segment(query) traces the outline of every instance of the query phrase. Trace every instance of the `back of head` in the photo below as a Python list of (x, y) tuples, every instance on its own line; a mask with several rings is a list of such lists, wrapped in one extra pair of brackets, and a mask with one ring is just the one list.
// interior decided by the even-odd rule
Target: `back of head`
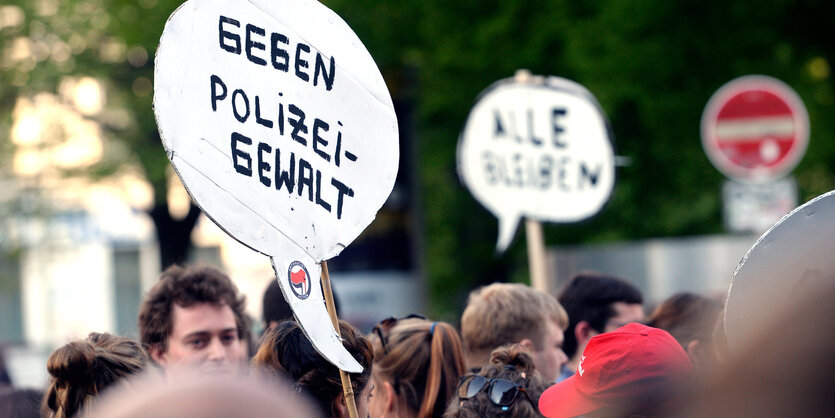
[(835, 277), (828, 277), (818, 282), (809, 282), (795, 288), (793, 294), (786, 295), (787, 304), (786, 308), (763, 305), (759, 318), (751, 318), (756, 332), (749, 337), (741, 340), (738, 348), (731, 351), (727, 360), (699, 396), (681, 416), (807, 417), (830, 416), (835, 408), (832, 377), (835, 372), (835, 316), (832, 309), (832, 298), (835, 293)]
[[(453, 418), (476, 418), (500, 415), (515, 418), (537, 418), (542, 416), (539, 412), (537, 407), (540, 396), (547, 389), (548, 385), (536, 370), (532, 358), (520, 344), (501, 346), (491, 353), (489, 364), (482, 368), (478, 374), (489, 379), (505, 379), (523, 386), (530, 400), (521, 393), (517, 393), (516, 397), (512, 403), (506, 407), (496, 405), (491, 401), (487, 390), (483, 389), (470, 399), (460, 399), (456, 394), (450, 402), (444, 417)], [(467, 381), (465, 376), (462, 382)]]
[(147, 346), (158, 345), (161, 351), (165, 351), (169, 336), (172, 331), (172, 320), (173, 304), (187, 308), (199, 303), (209, 303), (217, 306), (228, 305), (234, 313), (240, 339), (245, 337), (249, 328), (249, 321), (244, 311), (245, 297), (239, 294), (237, 289), (227, 275), (212, 267), (180, 267), (175, 265), (168, 268), (161, 273), (159, 280), (148, 293), (142, 303), (138, 318), (138, 324), (141, 342)]
[(563, 330), (569, 322), (566, 312), (557, 300), (552, 296), (522, 284), (495, 283), (475, 290), (470, 294), (467, 306), (462, 314), (461, 325), (461, 332), (467, 356), (485, 354), (502, 345), (516, 343), (526, 338), (530, 339), (537, 348), (541, 347), (543, 337), (546, 333), (546, 319), (554, 321)]
[(672, 411), (681, 406), (683, 395), (691, 389), (693, 372), (689, 358), (677, 341), (666, 331), (633, 322), (616, 330), (598, 335), (591, 339), (585, 349), (576, 374), (548, 388), (541, 398), (539, 404), (540, 412), (549, 417), (571, 417), (589, 414), (622, 416), (623, 411), (633, 411), (639, 415), (653, 416)]
[[(288, 378), (299, 388), (313, 398), (325, 417), (337, 416), (336, 403), (342, 391), (341, 381), (338, 368), (330, 363), (316, 351), (296, 321), (285, 321), (270, 329), (263, 337), (261, 345), (252, 360), (253, 372), (259, 376), (273, 378)], [(358, 395), (366, 386), (370, 378), (373, 356), (371, 343), (352, 326), (344, 321), (340, 321), (340, 333), (344, 346), (364, 369), (360, 374), (350, 373), (353, 392)]]
[(127, 338), (108, 334), (91, 333), (86, 340), (72, 342), (54, 351), (48, 359), (47, 368), (51, 377), (49, 386), (44, 398), (42, 409), (44, 417), (71, 417), (89, 405), (93, 397), (119, 380), (143, 370), (150, 360), (140, 343)]
[(262, 301), (262, 317), (265, 331), (272, 324), (294, 319), (293, 312), (289, 305), (285, 300), (279, 284), (277, 280), (273, 277), (264, 293)]
[(687, 344), (693, 340), (710, 341), (718, 319), (722, 309), (722, 303), (714, 299), (690, 293), (683, 292), (672, 296), (660, 304), (655, 310), (648, 321), (647, 325), (665, 330), (669, 333), (686, 349)]
[(574, 277), (563, 290), (558, 299), (568, 314), (569, 321), (562, 348), (569, 357), (575, 356), (578, 347), (578, 343), (574, 334), (574, 329), (579, 322), (585, 321), (596, 331), (600, 333), (604, 331), (607, 320), (616, 314), (611, 304), (618, 302), (623, 302), (629, 304), (643, 304), (643, 299), (641, 293), (635, 286), (619, 278), (594, 272), (582, 272)]
[(444, 322), (433, 322), (423, 319), (411, 318), (398, 321), (389, 328), (379, 324), (369, 337), (374, 348), (374, 374), (391, 383), (397, 395), (402, 398), (410, 411), (418, 417), (441, 417), (448, 402), (454, 395), (459, 377), (466, 371), (460, 337), (452, 326)]
[(320, 416), (307, 398), (291, 390), (287, 384), (282, 381), (263, 380), (241, 375), (207, 375), (186, 371), (175, 376), (150, 375), (133, 382), (130, 388), (124, 387), (107, 393), (85, 416), (89, 418), (136, 418), (155, 417), (178, 418), (221, 418), (232, 417), (265, 418), (277, 417), (288, 418), (315, 418)]

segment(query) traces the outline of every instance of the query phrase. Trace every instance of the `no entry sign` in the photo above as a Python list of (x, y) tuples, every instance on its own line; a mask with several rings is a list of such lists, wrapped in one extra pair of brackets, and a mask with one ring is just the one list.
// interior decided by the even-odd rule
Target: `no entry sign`
[(767, 76), (745, 76), (731, 81), (723, 86), (711, 97), (702, 116), (701, 129), (702, 143), (711, 162), (726, 176), (748, 182), (767, 182), (784, 176), (794, 168), (805, 153), (809, 135), (809, 123), (807, 111), (800, 98), (790, 87), (778, 80)]

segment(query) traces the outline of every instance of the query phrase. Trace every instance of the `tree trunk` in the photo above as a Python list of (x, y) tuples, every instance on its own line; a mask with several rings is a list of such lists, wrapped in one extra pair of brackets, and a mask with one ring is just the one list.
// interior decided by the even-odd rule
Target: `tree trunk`
[(161, 267), (163, 270), (173, 264), (181, 264), (185, 262), (187, 257), (188, 251), (191, 245), (191, 235), (201, 211), (197, 206), (191, 203), (188, 214), (182, 219), (176, 219), (171, 216), (168, 207), (167, 202), (160, 204), (156, 204), (149, 212), (156, 229), (156, 234), (159, 244)]

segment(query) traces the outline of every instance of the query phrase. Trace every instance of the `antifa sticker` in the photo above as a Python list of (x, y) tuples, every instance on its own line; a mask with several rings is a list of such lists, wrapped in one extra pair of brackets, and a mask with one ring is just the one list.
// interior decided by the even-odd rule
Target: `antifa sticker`
[(303, 300), (308, 298), (310, 294), (309, 272), (302, 262), (298, 261), (293, 261), (290, 265), (288, 272), (289, 281), (294, 295), (298, 298)]
[(176, 172), (196, 204), (223, 230), (251, 249), (271, 257), (279, 285), (311, 343), (324, 357), (343, 370), (356, 373), (363, 369), (344, 348), (327, 314), (320, 284), (321, 262), (340, 254), (372, 221), (392, 190), (398, 169), (399, 149), (397, 121), (389, 92), (374, 60), (348, 25), (324, 5), (314, 0), (275, 1), (271, 0), (188, 0), (173, 13), (167, 22), (156, 54), (154, 82), (154, 110), (162, 142)]

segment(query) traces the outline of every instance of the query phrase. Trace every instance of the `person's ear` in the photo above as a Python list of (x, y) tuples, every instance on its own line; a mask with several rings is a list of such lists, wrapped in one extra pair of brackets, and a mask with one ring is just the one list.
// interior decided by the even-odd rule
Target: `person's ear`
[(389, 381), (385, 381), (382, 385), (382, 392), (385, 397), (385, 415), (394, 414), (397, 404), (397, 395), (393, 387)]
[(598, 334), (591, 326), (587, 321), (581, 321), (576, 324), (574, 329), (575, 339), (579, 346), (585, 343), (593, 337)]
[(694, 368), (695, 369), (703, 369), (709, 366), (714, 358), (711, 345), (697, 340), (693, 340), (685, 345), (685, 350), (689, 357)]
[(161, 348), (161, 344), (153, 344), (149, 346), (148, 352), (151, 357), (156, 363), (162, 367), (166, 367), (166, 359), (165, 352)]
[(525, 338), (518, 342), (518, 344), (522, 346), (531, 354), (534, 350), (534, 346), (531, 340), (527, 338)]
[(344, 393), (340, 393), (333, 401), (333, 410), (337, 413), (337, 417), (342, 418), (349, 418), (349, 413), (345, 402)]

